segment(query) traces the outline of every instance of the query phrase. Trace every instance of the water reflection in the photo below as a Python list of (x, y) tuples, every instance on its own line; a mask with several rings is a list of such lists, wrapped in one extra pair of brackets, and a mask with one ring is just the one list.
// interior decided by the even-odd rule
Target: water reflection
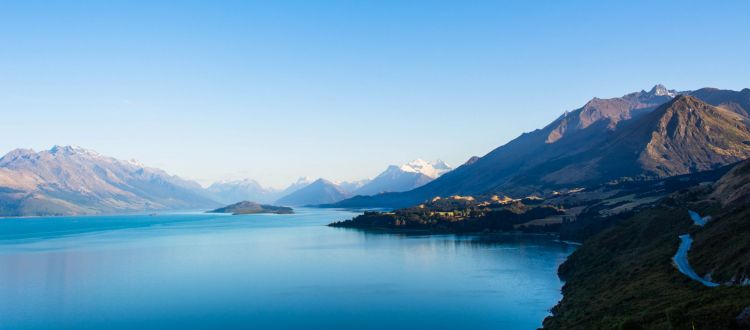
[(419, 328), (526, 329), (538, 327), (551, 306), (560, 298), (556, 267), (575, 248), (543, 236), (503, 234), (495, 235), (427, 235), (375, 233), (326, 227), (330, 221), (355, 215), (351, 213), (333, 210), (301, 210), (294, 216), (219, 216), (196, 214), (39, 219), (29, 227), (24, 220), (0, 221), (0, 277), (0, 322), (3, 328), (175, 328), (241, 328), (410, 329)]

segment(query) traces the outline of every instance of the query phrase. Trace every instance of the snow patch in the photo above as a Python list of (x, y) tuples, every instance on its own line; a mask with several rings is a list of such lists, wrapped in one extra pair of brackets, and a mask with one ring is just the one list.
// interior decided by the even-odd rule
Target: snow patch
[[(421, 159), (417, 159), (397, 167), (400, 170), (404, 172), (419, 173), (434, 179), (453, 169), (447, 164), (441, 160), (437, 160), (430, 162)], [(396, 166), (393, 166), (388, 168), (391, 170)]]

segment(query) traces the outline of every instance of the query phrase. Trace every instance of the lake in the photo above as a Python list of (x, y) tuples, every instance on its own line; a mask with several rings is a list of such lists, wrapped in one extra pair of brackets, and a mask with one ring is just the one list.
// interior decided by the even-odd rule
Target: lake
[(165, 213), (154, 216), (134, 215), (0, 219), (0, 329), (97, 328), (120, 329), (147, 328), (360, 329), (536, 329), (561, 296), (556, 268), (576, 248), (548, 236), (507, 234), (485, 235), (430, 235), (379, 233), (326, 227), (327, 223), (350, 218), (358, 213), (326, 209), (298, 209), (295, 215), (243, 215), (239, 216), (193, 213)]

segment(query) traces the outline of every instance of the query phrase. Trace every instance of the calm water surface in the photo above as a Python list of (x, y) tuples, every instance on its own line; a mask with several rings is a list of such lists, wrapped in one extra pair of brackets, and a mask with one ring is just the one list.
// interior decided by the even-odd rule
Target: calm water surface
[(540, 326), (549, 309), (560, 299), (561, 282), (556, 275), (556, 268), (575, 247), (541, 236), (504, 235), (478, 236), (385, 234), (324, 227), (329, 222), (352, 217), (355, 213), (333, 210), (299, 209), (296, 215), (212, 215), (196, 213), (50, 218), (0, 219), (0, 329), (95, 328), (148, 328), (357, 329), (533, 329)]

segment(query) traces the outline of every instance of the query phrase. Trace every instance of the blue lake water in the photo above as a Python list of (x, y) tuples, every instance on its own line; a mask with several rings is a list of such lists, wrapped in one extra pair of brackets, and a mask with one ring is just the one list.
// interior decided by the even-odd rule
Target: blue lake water
[(0, 219), (0, 329), (94, 328), (126, 329), (142, 328), (363, 329), (533, 329), (540, 326), (549, 309), (561, 298), (556, 268), (576, 248), (545, 236), (515, 235), (413, 235), (378, 233), (326, 227), (328, 222), (350, 218), (356, 213), (335, 210), (299, 209), (295, 215), (214, 215), (195, 213), (44, 218)]

